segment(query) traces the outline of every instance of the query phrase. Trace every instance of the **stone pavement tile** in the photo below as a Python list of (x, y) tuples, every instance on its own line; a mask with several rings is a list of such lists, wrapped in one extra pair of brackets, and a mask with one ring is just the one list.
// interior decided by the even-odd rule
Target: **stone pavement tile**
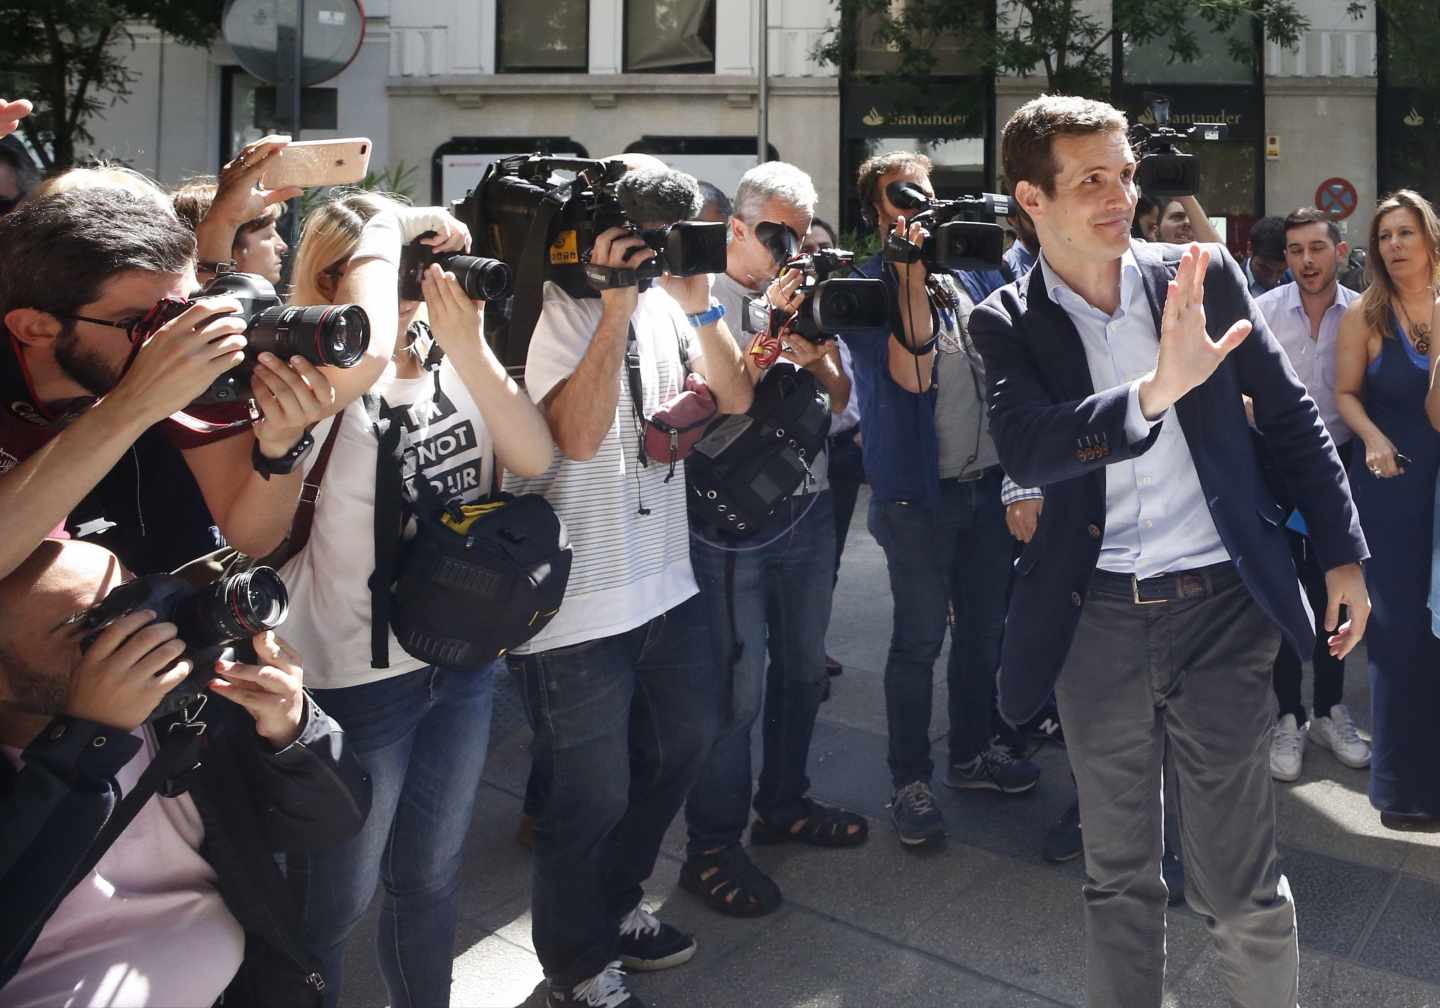
[[(1167, 991), (1163, 1004), (1164, 1008), (1227, 1008), (1231, 1004), (1215, 951), (1207, 947), (1186, 970), (1180, 973), (1171, 972), (1167, 980)], [(1340, 961), (1302, 947), (1300, 951), (1300, 1008), (1376, 1008), (1369, 1000), (1336, 1000), (1331, 991), (1333, 973)]]
[(451, 993), (451, 1008), (541, 1008), (544, 1001), (543, 972), (532, 952), (494, 935), (489, 935), (457, 950)]
[(996, 870), (1003, 860), (983, 852), (953, 845), (936, 851), (904, 852), (894, 839), (889, 822), (871, 821), (870, 841), (860, 847), (829, 850), (795, 844), (751, 849), (753, 860), (780, 885), (788, 903), (819, 912), (876, 935), (899, 940), (919, 921), (952, 905), (958, 891)]
[[(1409, 837), (1384, 829), (1368, 800), (1366, 771), (1346, 769), (1323, 750), (1311, 746), (1307, 749), (1303, 778), (1295, 784), (1276, 783), (1277, 811), (1277, 837), (1280, 845), (1309, 850), (1359, 864), (1388, 869), (1400, 868), (1410, 850)], [(1440, 850), (1440, 835), (1433, 839)]]
[(519, 726), (502, 736), (492, 734), (487, 755), (484, 777), (485, 782), (517, 796), (523, 796), (530, 769), (532, 734), (527, 726)]
[(1440, 883), (1440, 834), (1398, 834), (1391, 831), (1385, 831), (1396, 838), (1403, 837), (1400, 841), (1406, 847), (1406, 856), (1402, 866), (1403, 872), (1434, 882)]
[[(968, 850), (965, 856), (988, 860), (990, 867), (977, 881), (954, 894), (945, 910), (916, 922), (906, 934), (903, 943), (982, 973), (1069, 1004), (1084, 1002), (1084, 923), (1080, 886), (1077, 880), (1013, 860)], [(1183, 970), (1209, 942), (1203, 926), (1193, 914), (1177, 910), (1167, 915), (1168, 953), (1173, 970)]]
[(698, 970), (690, 966), (631, 978), (634, 991), (660, 1008), (731, 1008), (737, 1005), (783, 1006), (787, 1008), (943, 1008), (1033, 1008), (1072, 1004), (1049, 999), (983, 976), (810, 913), (795, 911), (781, 920), (769, 932), (724, 959)]
[(1440, 985), (1440, 884), (1403, 875), (1398, 881), (1379, 920), (1362, 948), (1353, 956), (1363, 965), (1415, 978), (1430, 984)]
[(478, 793), (474, 818), (463, 850), (459, 902), (461, 918), (472, 917), (506, 904), (528, 893), (530, 878), (530, 854), (514, 840), (522, 803), (519, 798), (484, 783)]
[(1440, 1008), (1440, 986), (1422, 983), (1411, 978), (1384, 971), (1365, 968), (1345, 960), (1337, 960), (1330, 981), (1328, 1008)]
[(1343, 861), (1310, 851), (1281, 847), (1280, 868), (1289, 881), (1295, 903), (1300, 944), (1304, 947), (1335, 955), (1352, 955), (1368, 923), (1379, 907), (1389, 886), (1392, 872)]

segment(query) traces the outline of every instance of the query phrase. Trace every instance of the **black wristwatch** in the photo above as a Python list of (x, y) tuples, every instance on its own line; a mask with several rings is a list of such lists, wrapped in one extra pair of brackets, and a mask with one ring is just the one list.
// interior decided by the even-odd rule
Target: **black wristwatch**
[(306, 432), (286, 454), (277, 459), (272, 459), (262, 454), (257, 438), (252, 447), (252, 466), (264, 479), (269, 480), (272, 475), (282, 476), (291, 474), (299, 463), (308, 453), (313, 446), (314, 440), (310, 433)]

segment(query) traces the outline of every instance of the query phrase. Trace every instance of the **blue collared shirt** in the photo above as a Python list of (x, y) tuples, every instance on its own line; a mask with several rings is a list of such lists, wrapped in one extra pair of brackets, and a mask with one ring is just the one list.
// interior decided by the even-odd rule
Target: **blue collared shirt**
[[(1168, 418), (1150, 449), (1133, 459), (1111, 463), (1105, 468), (1106, 518), (1098, 568), (1143, 578), (1201, 567), (1230, 559), (1209, 511), (1179, 418)], [(1139, 407), (1139, 381), (1155, 368), (1158, 356), (1158, 330), (1133, 251), (1127, 251), (1121, 259), (1121, 300), (1113, 316), (1089, 304), (1052, 271), (1042, 249), (1039, 261), (1047, 294), (1069, 316), (1080, 336), (1095, 390), (1130, 384), (1126, 432), (1132, 442), (1147, 438), (1152, 426)]]
[(1317, 339), (1312, 336), (1311, 324), (1303, 305), (1298, 283), (1291, 282), (1277, 287), (1257, 298), (1256, 302), (1272, 332), (1284, 349), (1293, 368), (1315, 402), (1330, 434), (1337, 447), (1351, 440), (1353, 434), (1339, 413), (1335, 396), (1336, 354), (1339, 326), (1347, 306), (1361, 295), (1338, 283), (1334, 302), (1323, 314)]

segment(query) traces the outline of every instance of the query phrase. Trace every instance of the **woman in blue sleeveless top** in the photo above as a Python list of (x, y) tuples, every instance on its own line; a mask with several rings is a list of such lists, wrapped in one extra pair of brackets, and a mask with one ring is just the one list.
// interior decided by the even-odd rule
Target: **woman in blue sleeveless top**
[(1364, 457), (1357, 456), (1350, 475), (1353, 494), (1371, 553), (1365, 572), (1373, 608), (1366, 636), (1374, 727), (1370, 798), (1386, 826), (1397, 829), (1440, 829), (1440, 683), (1440, 642), (1432, 632), (1428, 602), (1435, 521), (1436, 480), (1440, 467), (1440, 436), (1427, 418), (1430, 342), (1440, 268), (1440, 225), (1430, 204), (1412, 191), (1400, 190), (1381, 203), (1371, 224), (1369, 261), (1374, 281), (1362, 299), (1352, 304), (1341, 324), (1336, 366), (1337, 403), (1343, 417), (1365, 446)]

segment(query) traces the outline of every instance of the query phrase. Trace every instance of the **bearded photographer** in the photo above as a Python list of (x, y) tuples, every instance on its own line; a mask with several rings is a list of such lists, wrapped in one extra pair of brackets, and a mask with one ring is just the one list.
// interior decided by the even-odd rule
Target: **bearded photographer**
[[(692, 517), (691, 561), (711, 626), (711, 644), (720, 664), (720, 680), (733, 699), (685, 807), (689, 838), (680, 884), (716, 911), (738, 917), (762, 916), (780, 907), (781, 891), (748, 857), (741, 843), (752, 802), (757, 816), (750, 834), (755, 843), (795, 842), (820, 847), (854, 846), (867, 839), (865, 818), (809, 799), (806, 763), (816, 717), (827, 683), (825, 651), (835, 559), (834, 505), (827, 476), (828, 452), (822, 451), (810, 464), (808, 476), (759, 528), (741, 540)], [(792, 253), (809, 232), (817, 196), (809, 176), (791, 164), (770, 161), (746, 171), (737, 190), (727, 251), (727, 272), (714, 276), (710, 291), (734, 323), (730, 335), (739, 337), (747, 301), (758, 297), (778, 307), (798, 309), (803, 272), (791, 268), (765, 292), (786, 257), (777, 258), (756, 230), (786, 229)], [(786, 348), (772, 366), (806, 368), (829, 394), (832, 414), (845, 410), (851, 387), (839, 364), (838, 343), (816, 344), (788, 328), (780, 336)], [(758, 789), (752, 787), (750, 728), (764, 708), (763, 765)], [(751, 351), (743, 359), (757, 377), (763, 372)]]
[(305, 428), (336, 408), (336, 392), (322, 371), (297, 356), (288, 362), (262, 352), (250, 378), (259, 417), (252, 425), (246, 405), (188, 408), (220, 376), (244, 361), (246, 323), (240, 302), (230, 297), (200, 298), (137, 344), (136, 329), (162, 299), (184, 300), (195, 291), (195, 240), (156, 190), (155, 198), (115, 188), (87, 186), (30, 199), (0, 221), (0, 385), (5, 396), (0, 418), (0, 511), (7, 515), (9, 533), (0, 545), (0, 577), (12, 570), (48, 534), (64, 524), (72, 536), (96, 536), (140, 573), (170, 569), (221, 544), (209, 531), (206, 508), (223, 539), (242, 552), (261, 557), (279, 545), (289, 527), (301, 483), (296, 463), (308, 444)]
[[(599, 234), (589, 255), (593, 269), (623, 271), (595, 298), (572, 298), (551, 281), (544, 285), (542, 314), (531, 338), (525, 374), (528, 393), (539, 404), (559, 449), (547, 473), (535, 479), (506, 479), (507, 491), (542, 493), (568, 527), (575, 558), (564, 603), (548, 626), (510, 658), (535, 735), (534, 760), (548, 769), (543, 807), (537, 819), (532, 903), (534, 944), (549, 983), (547, 1006), (639, 1007), (641, 1000), (629, 994), (619, 966), (642, 971), (678, 965), (693, 956), (695, 940), (654, 918), (640, 902), (664, 833), (698, 773), (715, 728), (720, 699), (706, 612), (692, 575), (684, 482), (670, 466), (642, 463), (636, 452), (644, 418), (636, 415), (624, 360), (632, 332), (637, 347), (641, 406), (647, 415), (683, 389), (686, 359), (706, 379), (721, 412), (744, 412), (754, 391), (724, 319), (711, 307), (708, 276), (664, 277), (639, 289), (632, 272), (657, 254), (630, 230), (614, 226)], [(666, 227), (698, 214), (703, 200), (692, 176), (626, 157), (631, 169), (616, 185), (627, 220), (642, 229)]]
[[(927, 269), (925, 263), (887, 264), (879, 254), (860, 268), (863, 275), (885, 279), (895, 299), (890, 333), (844, 333), (852, 353), (864, 430), (864, 465), (872, 491), (870, 529), (885, 553), (896, 610), (885, 675), (893, 822), (902, 845), (911, 850), (944, 842), (945, 824), (931, 789), (930, 726), (934, 664), (944, 642), (950, 605), (955, 614), (948, 665), (950, 735), (945, 784), (956, 789), (985, 789), (1013, 795), (1033, 789), (1039, 778), (1038, 766), (1013, 756), (991, 739), (991, 709), (1013, 552), (1001, 491), (1002, 474), (985, 410), (983, 365), (968, 336), (967, 321), (973, 304), (965, 289), (980, 282), (957, 272)], [(912, 152), (889, 152), (866, 161), (860, 168), (858, 186), (862, 205), (879, 231), (923, 244), (925, 229), (910, 223), (885, 191), (895, 181), (915, 186), (933, 198), (929, 159)]]
[(0, 583), (0, 900), (0, 1004), (10, 1008), (77, 1004), (206, 1008), (225, 992), (227, 1005), (316, 1006), (325, 983), (300, 941), (299, 921), (271, 852), (328, 847), (359, 830), (369, 808), (370, 784), (345, 746), (341, 730), (303, 692), (300, 659), (271, 632), (254, 636), (258, 666), (217, 661), (209, 698), (196, 710), (155, 719), (156, 706), (193, 671), (176, 626), (147, 608), (114, 617), (83, 647), (84, 617), (128, 576), (112, 553), (90, 544), (49, 540)]

